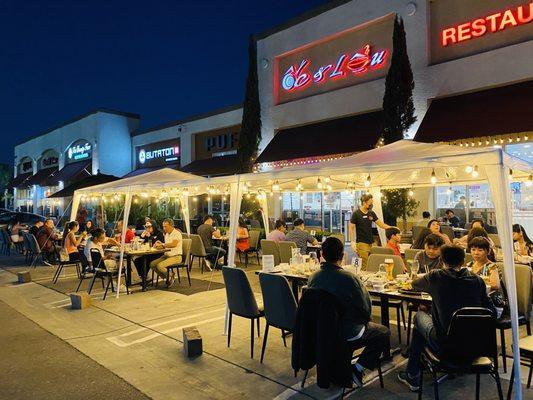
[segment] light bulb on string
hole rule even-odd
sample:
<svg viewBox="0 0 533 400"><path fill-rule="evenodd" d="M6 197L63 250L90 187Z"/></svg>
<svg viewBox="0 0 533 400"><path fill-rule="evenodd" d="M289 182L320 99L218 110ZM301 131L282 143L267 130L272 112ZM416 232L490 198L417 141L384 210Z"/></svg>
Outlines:
<svg viewBox="0 0 533 400"><path fill-rule="evenodd" d="M469 165L465 168L465 172L468 174L471 174L473 170L473 167Z"/></svg>
<svg viewBox="0 0 533 400"><path fill-rule="evenodd" d="M451 195L453 192L452 187L450 186L447 190L447 192L446 190L447 195ZM451 185L451 181L450 184Z"/></svg>
<svg viewBox="0 0 533 400"><path fill-rule="evenodd" d="M434 168L433 171L432 170L430 181L433 185L437 183L437 179L436 174Z"/></svg>
<svg viewBox="0 0 533 400"><path fill-rule="evenodd" d="M331 191L332 190L332 186L329 184L326 185L326 190L329 191Z"/></svg>
<svg viewBox="0 0 533 400"><path fill-rule="evenodd" d="M139 202L138 198L134 198L133 202L136 204Z"/></svg>
<svg viewBox="0 0 533 400"><path fill-rule="evenodd" d="M325 180L326 183L328 183L332 180L331 179L330 177L326 177Z"/></svg>
<svg viewBox="0 0 533 400"><path fill-rule="evenodd" d="M160 197L163 198L168 198L168 196L169 196L167 191L166 190L162 190L160 194Z"/></svg>
<svg viewBox="0 0 533 400"><path fill-rule="evenodd" d="M408 192L408 196L411 197L415 196L414 195L414 187L412 187Z"/></svg>
<svg viewBox="0 0 533 400"><path fill-rule="evenodd" d="M160 200L158 199L160 198L156 198L155 200L156 204L158 204Z"/></svg>
<svg viewBox="0 0 533 400"><path fill-rule="evenodd" d="M148 198L148 193L146 192L141 192L141 197L146 198Z"/></svg>
<svg viewBox="0 0 533 400"><path fill-rule="evenodd" d="M246 199L250 199L251 197L250 193L246 193Z"/></svg>
<svg viewBox="0 0 533 400"><path fill-rule="evenodd" d="M298 182L296 186L296 191L301 191L303 187L301 183L301 180L298 180Z"/></svg>
<svg viewBox="0 0 533 400"><path fill-rule="evenodd" d="M531 173L528 177L528 178L526 182L526 187L531 187L533 184L533 176Z"/></svg>
<svg viewBox="0 0 533 400"><path fill-rule="evenodd" d="M512 181L513 177L513 170L511 169L509 169L509 173L508 176L510 181Z"/></svg>
<svg viewBox="0 0 533 400"><path fill-rule="evenodd" d="M270 197L273 197L274 195L273 191L272 191L269 193Z"/></svg>
<svg viewBox="0 0 533 400"><path fill-rule="evenodd" d="M278 197L278 201L279 199L281 202L282 198L282 195L279 195Z"/></svg>
<svg viewBox="0 0 533 400"><path fill-rule="evenodd" d="M323 188L323 184L320 177L319 177L317 181L317 189L322 190Z"/></svg>
<svg viewBox="0 0 533 400"><path fill-rule="evenodd" d="M280 190L279 182L277 181L276 180L272 186L272 191L275 191L276 192Z"/></svg>
<svg viewBox="0 0 533 400"><path fill-rule="evenodd" d="M197 202L198 200L198 198L197 197L193 197L193 202Z"/></svg>
<svg viewBox="0 0 533 400"><path fill-rule="evenodd" d="M226 201L226 196L223 196L222 199L222 201Z"/></svg>
<svg viewBox="0 0 533 400"><path fill-rule="evenodd" d="M371 178L370 174L369 174L366 179L364 183L365 188L366 187L370 187L371 182Z"/></svg>
<svg viewBox="0 0 533 400"><path fill-rule="evenodd" d="M477 164L476 166L474 166L472 173L472 177L475 178L477 178L479 175L478 168Z"/></svg>

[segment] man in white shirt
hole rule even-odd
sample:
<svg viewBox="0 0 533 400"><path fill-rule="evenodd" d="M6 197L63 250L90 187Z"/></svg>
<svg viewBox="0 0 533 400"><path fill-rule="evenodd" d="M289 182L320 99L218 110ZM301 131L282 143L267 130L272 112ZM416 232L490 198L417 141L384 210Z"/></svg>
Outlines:
<svg viewBox="0 0 533 400"><path fill-rule="evenodd" d="M149 267L165 281L167 277L167 267L178 264L182 262L182 233L174 227L174 221L168 218L163 221L164 243L157 241L153 246L159 249L169 249L169 251L165 252L161 257L151 262ZM173 285L175 278L173 271L167 283L167 287L171 287Z"/></svg>

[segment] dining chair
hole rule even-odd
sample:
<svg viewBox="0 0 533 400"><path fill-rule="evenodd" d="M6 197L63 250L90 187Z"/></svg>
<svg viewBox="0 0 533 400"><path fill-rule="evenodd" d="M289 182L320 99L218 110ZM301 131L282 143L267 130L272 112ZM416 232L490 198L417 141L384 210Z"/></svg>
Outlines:
<svg viewBox="0 0 533 400"><path fill-rule="evenodd" d="M191 270L195 258L198 258L199 262L199 266L202 274L204 270L204 263L208 256L207 252L206 252L204 244L201 238L198 234L190 234L189 236L191 240L191 247L190 254L191 260L189 266L189 271Z"/></svg>
<svg viewBox="0 0 533 400"><path fill-rule="evenodd" d="M476 400L480 399L480 375L484 374L492 376L496 383L499 399L503 400L503 396L497 362L497 351L495 327L495 319L490 309L475 307L467 307L458 310L453 314L447 334L446 345L437 355L428 345L424 348L420 360L421 370L419 384L418 400L421 400L423 395L423 383L424 369L432 373L435 400L439 400L439 392L438 388L439 382L438 374L476 374ZM477 332L473 336L472 332Z"/></svg>
<svg viewBox="0 0 533 400"><path fill-rule="evenodd" d="M376 246L372 246L370 252L370 254L377 254L394 255L394 251L390 248L388 247Z"/></svg>
<svg viewBox="0 0 533 400"><path fill-rule="evenodd" d="M81 272L79 278L79 283L76 289L76 292L78 292L80 288L83 281L87 279L92 279L94 272L94 271L91 264L85 255L84 251L80 251ZM102 282L102 287L105 288L104 281L103 277L101 278Z"/></svg>
<svg viewBox="0 0 533 400"><path fill-rule="evenodd" d="M227 298L227 302L229 310L229 323L227 347L230 347L232 324L232 316L236 315L250 320L251 324L251 358L253 358L254 350L254 322L257 321L257 328L258 338L260 335L260 319L264 314L263 308L258 307L256 299L253 293L248 279L244 271L238 268L223 266L222 271Z"/></svg>
<svg viewBox="0 0 533 400"><path fill-rule="evenodd" d="M526 336L528 337L519 340L519 348L521 361L521 365L523 365L530 368L529 369L527 384L527 389L531 388L531 384L533 372L533 336ZM512 370L507 396L507 400L511 399L512 392L514 384L515 373L514 366Z"/></svg>
<svg viewBox="0 0 533 400"><path fill-rule="evenodd" d="M108 282L105 288L103 299L104 300L106 299L107 293L110 287L112 292L114 291L113 278L118 278L118 269L110 271L107 267L103 258L99 250L94 248L90 250L91 258L94 270L93 274L93 278L90 283L87 291L89 295L92 290L95 280L99 278L103 280L107 277ZM126 286L127 293L129 294L128 286ZM117 281L117 285L120 286L120 282Z"/></svg>
<svg viewBox="0 0 533 400"><path fill-rule="evenodd" d="M263 362L268 336L270 326L280 329L282 334L282 339L285 347L287 347L286 340L286 333L293 333L298 305L290 286L286 278L279 275L264 273L259 273L259 278L262 294L266 324L261 352L260 363Z"/></svg>
<svg viewBox="0 0 533 400"><path fill-rule="evenodd" d="M278 243L274 241L265 239L260 240L261 245L262 255L273 255L274 259L274 265L279 265L280 263L280 253Z"/></svg>
<svg viewBox="0 0 533 400"><path fill-rule="evenodd" d="M426 226L413 226L412 229L412 237L413 243L415 243L418 237L424 228L426 228Z"/></svg>
<svg viewBox="0 0 533 400"><path fill-rule="evenodd" d="M454 242L453 241L455 237L455 234L452 227L448 225L441 225L441 232L449 237L450 241Z"/></svg>
<svg viewBox="0 0 533 400"><path fill-rule="evenodd" d="M521 326L525 325L527 334L529 337L531 334L531 327L530 318L532 306L531 302L532 296L532 274L531 267L529 266L517 264L515 267L516 291L517 298L518 320L518 325ZM496 321L496 328L500 333L501 354L502 358L504 372L507 372L507 367L506 363L507 355L506 348L505 331L511 329L511 316L505 315ZM503 263L497 263L499 269L503 269ZM505 274L501 274L504 280L503 284L505 285Z"/></svg>
<svg viewBox="0 0 533 400"><path fill-rule="evenodd" d="M495 247L500 247L501 249L501 242L498 234L495 234L489 233L488 236L492 241L493 242Z"/></svg>
<svg viewBox="0 0 533 400"><path fill-rule="evenodd" d="M281 241L279 242L278 242L280 258L280 263L289 263L291 258L292 258L292 249L297 247L296 243L291 241Z"/></svg>
<svg viewBox="0 0 533 400"><path fill-rule="evenodd" d="M177 264L172 265L167 267L167 277L166 281L169 282L170 275L170 271L176 270L178 281L178 283L181 283L180 272L179 273L180 268L185 268L187 275L189 286L191 286L190 273L189 268L192 240L190 239L182 239L182 262ZM159 276L157 276L156 287L159 279Z"/></svg>
<svg viewBox="0 0 533 400"><path fill-rule="evenodd" d="M260 265L259 254L259 242L261 231L256 229L250 229L249 232L249 241L250 247L242 252L244 254L245 260L245 268L248 264L249 255L255 253L256 257L257 257L258 265ZM241 252L238 250L239 256L239 261L241 261Z"/></svg>
<svg viewBox="0 0 533 400"><path fill-rule="evenodd" d="M410 262L414 261L415 258L418 253L419 252L423 250L417 249L405 249L405 258L406 262Z"/></svg>
<svg viewBox="0 0 533 400"><path fill-rule="evenodd" d="M65 267L74 266L76 269L78 279L81 275L81 262L79 261L68 261L70 260L63 261L60 259L58 263L58 265L52 279L52 283L56 284L58 280L61 273Z"/></svg>
<svg viewBox="0 0 533 400"><path fill-rule="evenodd" d="M42 252L39 245L37 240L33 234L29 234L28 239L32 254L32 259L31 257L30 263L33 264L33 267L36 268L36 262L39 257L40 257L42 261Z"/></svg>
<svg viewBox="0 0 533 400"><path fill-rule="evenodd" d="M376 272L379 270L379 266L385 262L385 259L392 259L394 263L393 274L395 276L404 272L404 264L402 259L400 256L381 254L370 254L367 265L367 272ZM388 303L390 308L396 309L397 323L397 330L400 345L402 343L401 330L401 322L406 330L406 325L405 314L402 300L389 299ZM381 307L381 298L371 295L372 305L375 306Z"/></svg>

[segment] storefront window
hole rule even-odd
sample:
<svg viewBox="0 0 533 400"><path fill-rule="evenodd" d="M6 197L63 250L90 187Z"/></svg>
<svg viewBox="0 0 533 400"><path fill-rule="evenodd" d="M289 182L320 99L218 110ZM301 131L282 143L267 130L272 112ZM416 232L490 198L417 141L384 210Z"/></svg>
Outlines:
<svg viewBox="0 0 533 400"><path fill-rule="evenodd" d="M466 186L452 186L448 187L437 187L436 189L437 209L464 209L466 205Z"/></svg>

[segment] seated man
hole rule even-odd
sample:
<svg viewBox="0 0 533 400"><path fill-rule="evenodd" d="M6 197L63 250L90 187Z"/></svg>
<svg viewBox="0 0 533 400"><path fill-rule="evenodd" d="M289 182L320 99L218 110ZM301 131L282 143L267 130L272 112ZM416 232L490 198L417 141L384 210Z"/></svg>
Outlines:
<svg viewBox="0 0 533 400"><path fill-rule="evenodd" d="M449 209L445 212L447 222L448 222L450 226L455 227L459 227L460 221L458 217L456 216L455 215L453 210Z"/></svg>
<svg viewBox="0 0 533 400"><path fill-rule="evenodd" d="M169 218L163 219L164 243L158 240L154 245L157 249L169 249L169 251L165 252L162 256L157 259L150 262L150 267L158 276L164 280L167 278L167 267L178 264L182 262L182 235L180 231L174 227L174 221ZM174 283L175 279L174 272L172 272L167 283L167 287L171 287Z"/></svg>
<svg viewBox="0 0 533 400"><path fill-rule="evenodd" d="M41 220L37 220L34 225L32 225L29 229L28 233L34 235L36 238L40 229L44 224Z"/></svg>
<svg viewBox="0 0 533 400"><path fill-rule="evenodd" d="M105 266L108 270L113 270L117 268L117 263L112 254L105 255L103 245L107 238L106 238L104 230L100 228L97 228L92 231L92 236L88 239L84 249L84 254L88 261L92 264L91 249L97 249L102 255Z"/></svg>
<svg viewBox="0 0 533 400"><path fill-rule="evenodd" d="M334 295L342 305L345 311L342 317L342 328L343 334L351 349L365 347L353 369L353 380L360 388L363 384L364 369L372 370L377 366L377 362L383 351L389 343L390 337L390 331L384 326L370 322L371 312L371 301L368 293L363 283L353 274L344 270L340 267L344 254L344 244L334 236L326 239L322 245L322 255L325 260L322 264L320 269L311 276L308 283L308 287L324 290Z"/></svg>
<svg viewBox="0 0 533 400"><path fill-rule="evenodd" d="M43 262L47 265L52 266L58 261L59 247L55 247L54 241L59 240L59 235L54 232L54 223L52 219L47 219L44 224L39 230L36 237L38 243L42 253L43 257Z"/></svg>
<svg viewBox="0 0 533 400"><path fill-rule="evenodd" d="M121 242L121 237L123 229L123 222L124 221L120 220L116 222L116 228L115 241L119 243ZM133 230L128 227L126 229L125 241L126 245L127 243L131 243L135 238L135 234Z"/></svg>
<svg viewBox="0 0 533 400"><path fill-rule="evenodd" d="M489 309L496 315L494 307L487 294L486 286L482 278L463 268L465 256L464 250L459 247L451 245L441 247L441 255L445 268L434 270L412 282L413 289L429 293L432 297L432 316L420 310L415 316L413 335L409 352L409 358L406 371L400 372L397 377L401 382L407 385L411 391L419 391L420 357L424 347L428 345L438 354L440 347L446 343L446 337L453 314L458 310L464 307L484 307Z"/></svg>
<svg viewBox="0 0 533 400"><path fill-rule="evenodd" d="M308 242L313 245L319 244L316 238L311 235L305 230L304 221L298 217L293 224L295 228L286 235L286 241L291 241L296 243L296 247L300 249L301 254L306 254L307 246Z"/></svg>
<svg viewBox="0 0 533 400"><path fill-rule="evenodd" d="M211 263L214 265L215 269L218 269L218 260L226 254L225 250L219 247L213 245L213 237L218 238L222 237L220 230L213 228L214 218L210 215L206 215L203 220L203 224L197 228L197 233L202 240L205 249L208 256L205 261L208 267L211 267Z"/></svg>
<svg viewBox="0 0 533 400"><path fill-rule="evenodd" d="M424 240L424 250L417 253L415 257L414 261L418 261L419 269L420 273L424 273L426 270L430 271L434 269L440 269L443 265L441 255L441 248L444 244L444 240L440 236L433 234L429 234Z"/></svg>
<svg viewBox="0 0 533 400"><path fill-rule="evenodd" d="M387 243L386 247L392 249L394 253L394 255L401 256L401 253L400 249L399 244L401 241L401 237L402 237L400 229L396 227L390 227L385 230L386 237L387 239Z"/></svg>
<svg viewBox="0 0 533 400"><path fill-rule="evenodd" d="M286 223L282 220L280 219L276 221L275 225L275 229L270 232L269 233L266 238L267 240L271 240L277 242L286 240L286 236L285 234L287 230Z"/></svg>
<svg viewBox="0 0 533 400"><path fill-rule="evenodd" d="M422 215L422 219L418 221L416 225L418 226L422 226L426 227L429 222L431 219L431 215L429 211L423 211Z"/></svg>

